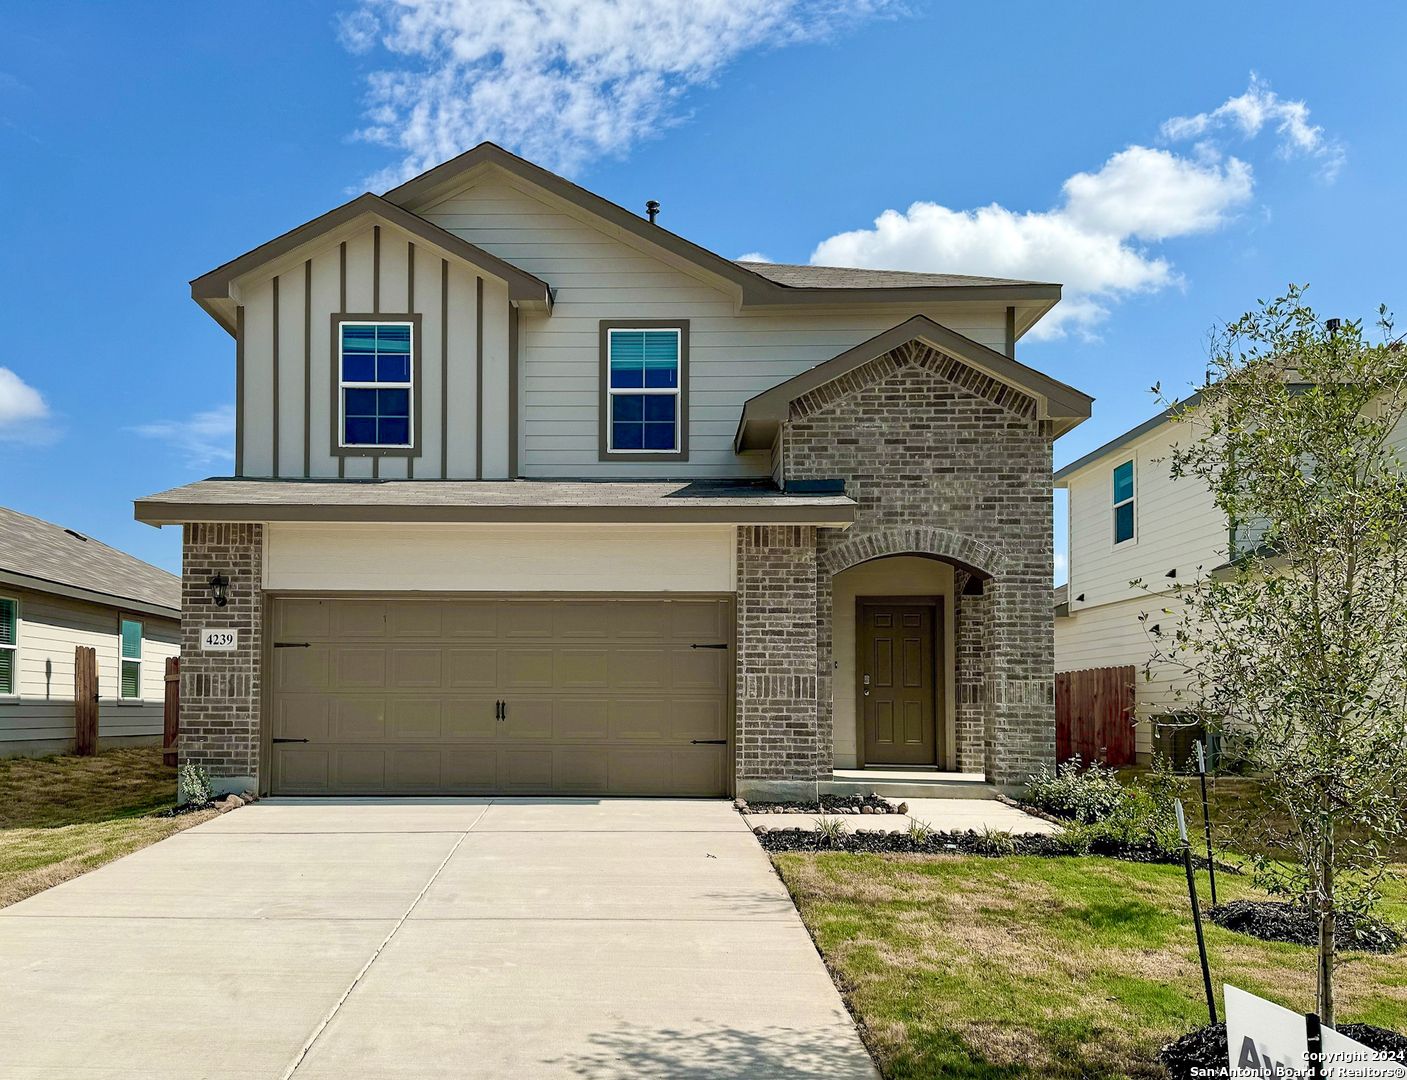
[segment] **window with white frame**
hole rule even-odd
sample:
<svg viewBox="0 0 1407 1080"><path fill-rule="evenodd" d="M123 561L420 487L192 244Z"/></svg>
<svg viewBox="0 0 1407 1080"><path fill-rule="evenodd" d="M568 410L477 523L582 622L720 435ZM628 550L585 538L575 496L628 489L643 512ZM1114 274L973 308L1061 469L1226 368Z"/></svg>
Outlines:
<svg viewBox="0 0 1407 1080"><path fill-rule="evenodd" d="M411 446L414 431L413 388L414 323L409 322L380 322L344 321L339 324L339 445L346 448L367 447L407 448Z"/></svg>
<svg viewBox="0 0 1407 1080"><path fill-rule="evenodd" d="M1134 462L1130 460L1116 467L1113 472L1114 544L1119 544L1133 539L1135 532L1135 487Z"/></svg>
<svg viewBox="0 0 1407 1080"><path fill-rule="evenodd" d="M606 416L606 450L612 454L675 454L683 451L682 406L683 376L683 328L620 328L607 329Z"/></svg>
<svg viewBox="0 0 1407 1080"><path fill-rule="evenodd" d="M140 699L142 695L141 669L142 665L143 625L140 621L122 618L120 627L121 649L120 698L126 700Z"/></svg>
<svg viewBox="0 0 1407 1080"><path fill-rule="evenodd" d="M18 604L14 599L0 598L0 698L16 696L18 692L18 654L17 650L18 622Z"/></svg>

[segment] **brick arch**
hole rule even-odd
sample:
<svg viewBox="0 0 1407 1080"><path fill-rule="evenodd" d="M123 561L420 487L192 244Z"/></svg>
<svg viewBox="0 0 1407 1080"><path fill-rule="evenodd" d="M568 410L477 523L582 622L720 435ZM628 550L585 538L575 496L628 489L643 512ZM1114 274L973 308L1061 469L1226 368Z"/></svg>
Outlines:
<svg viewBox="0 0 1407 1080"><path fill-rule="evenodd" d="M1006 559L1000 551L985 543L949 530L932 526L881 530L848 537L819 554L817 567L830 577L861 563L891 555L928 555L950 562L980 579L987 579L998 575L1005 569Z"/></svg>

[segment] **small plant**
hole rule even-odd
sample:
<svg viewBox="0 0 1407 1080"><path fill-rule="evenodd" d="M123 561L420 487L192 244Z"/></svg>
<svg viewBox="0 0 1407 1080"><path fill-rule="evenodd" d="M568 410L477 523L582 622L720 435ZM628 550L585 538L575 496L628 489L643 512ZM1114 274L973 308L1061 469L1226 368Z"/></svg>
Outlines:
<svg viewBox="0 0 1407 1080"><path fill-rule="evenodd" d="M815 831L818 841L828 846L832 846L843 842L847 832L846 823L841 818L822 815L816 820Z"/></svg>
<svg viewBox="0 0 1407 1080"><path fill-rule="evenodd" d="M932 838L934 831L930 824L913 819L907 830L907 836L916 845L924 845Z"/></svg>
<svg viewBox="0 0 1407 1080"><path fill-rule="evenodd" d="M994 856L1004 856L1015 855L1017 848L1015 837L1008 831L994 830L985 827L976 847L978 854Z"/></svg>
<svg viewBox="0 0 1407 1080"><path fill-rule="evenodd" d="M1096 762L1085 768L1077 755L1061 765L1053 773L1045 764L1028 780L1025 797L1028 804L1054 816L1086 824L1106 819L1115 814L1128 799L1127 791L1119 781L1113 770Z"/></svg>
<svg viewBox="0 0 1407 1080"><path fill-rule="evenodd" d="M182 802L203 805L213 801L213 789L209 775L203 767L194 763L187 763L178 772L178 800Z"/></svg>

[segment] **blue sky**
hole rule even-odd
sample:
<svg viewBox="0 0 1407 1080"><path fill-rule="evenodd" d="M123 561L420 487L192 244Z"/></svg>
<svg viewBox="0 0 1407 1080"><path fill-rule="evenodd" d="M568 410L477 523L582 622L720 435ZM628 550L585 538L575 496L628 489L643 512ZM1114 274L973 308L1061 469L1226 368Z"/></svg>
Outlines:
<svg viewBox="0 0 1407 1080"><path fill-rule="evenodd" d="M233 343L189 298L187 280L361 192L488 136L541 159L625 207L661 200L663 225L723 254L1064 279L1068 313L1044 340L1024 339L1018 357L1097 396L1093 419L1056 444L1060 465L1155 412L1149 385L1184 386L1203 370L1208 328L1299 281L1321 312L1351 319L1401 305L1406 107L1400 56L1407 10L1395 4L891 4L874 0L561 0L546 15L524 0L367 0L361 3L117 4L12 1L0 9L0 301L15 347L0 357L0 503L72 527L177 571L180 536L134 523L131 499L230 468Z"/></svg>

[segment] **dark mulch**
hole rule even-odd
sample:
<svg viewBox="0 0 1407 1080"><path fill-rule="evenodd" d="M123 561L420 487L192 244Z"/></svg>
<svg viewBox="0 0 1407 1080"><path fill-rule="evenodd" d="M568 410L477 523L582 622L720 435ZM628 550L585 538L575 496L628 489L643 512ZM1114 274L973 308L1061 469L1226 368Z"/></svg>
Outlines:
<svg viewBox="0 0 1407 1080"><path fill-rule="evenodd" d="M755 814L778 813L843 813L847 809L858 811L867 806L875 813L895 813L900 800L889 800L877 794L872 794L864 796L846 796L831 794L822 794L816 802L749 802L740 807L740 812Z"/></svg>
<svg viewBox="0 0 1407 1080"><path fill-rule="evenodd" d="M1230 1076L1226 1027L1223 1022L1191 1031L1161 1049L1160 1057L1174 1080L1205 1080L1209 1078ZM1337 1029L1340 1033L1403 1064L1407 1064L1407 1038L1394 1031L1365 1024L1340 1024Z"/></svg>
<svg viewBox="0 0 1407 1080"><path fill-rule="evenodd" d="M1076 846L1066 837L1057 835L983 834L975 832L933 832L922 840L901 831L864 830L848 833L835 841L828 841L813 829L760 827L764 831L754 830L762 847L769 852L796 852L842 851L856 853L962 854L995 857L1018 855L1044 857L1066 857L1074 855L1090 855L1151 864L1176 864L1182 862L1180 851L1170 851L1149 843L1129 843L1100 837Z"/></svg>
<svg viewBox="0 0 1407 1080"><path fill-rule="evenodd" d="M1263 940L1317 946L1319 938L1318 918L1312 911L1303 905L1284 902L1238 900L1211 908L1207 917L1222 927ZM1348 949L1379 953L1394 953L1403 943L1403 932L1393 925L1371 916L1356 917L1341 914L1336 921L1336 938L1339 946Z"/></svg>
<svg viewBox="0 0 1407 1080"><path fill-rule="evenodd" d="M180 805L168 807L151 816L160 818L171 818L216 808L214 800L201 803L190 801Z"/></svg>

